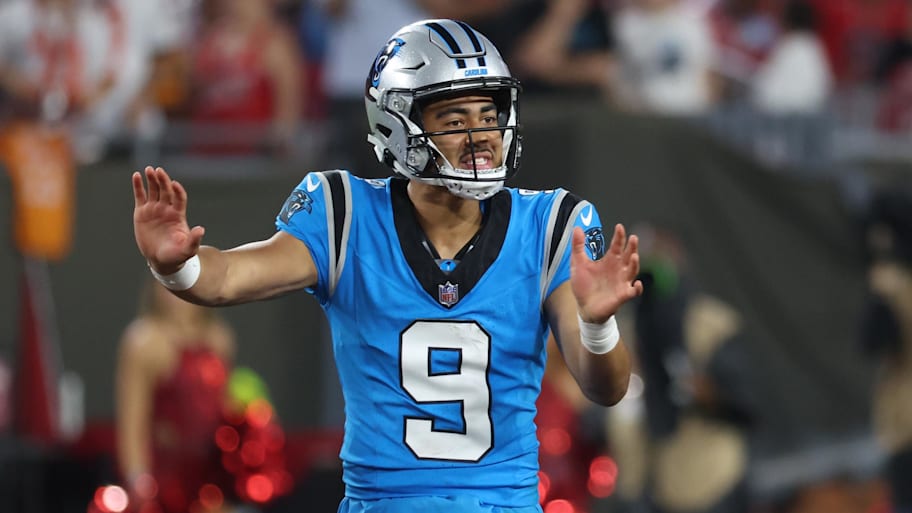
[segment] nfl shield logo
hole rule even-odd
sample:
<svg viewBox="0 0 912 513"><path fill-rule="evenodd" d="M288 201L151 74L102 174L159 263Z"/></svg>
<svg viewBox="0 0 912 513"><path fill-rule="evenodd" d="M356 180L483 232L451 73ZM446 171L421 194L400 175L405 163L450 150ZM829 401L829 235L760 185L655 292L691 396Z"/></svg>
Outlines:
<svg viewBox="0 0 912 513"><path fill-rule="evenodd" d="M453 284L448 281L444 284L438 285L439 297L439 302L446 307L450 307L458 302L459 298L458 289L458 284Z"/></svg>

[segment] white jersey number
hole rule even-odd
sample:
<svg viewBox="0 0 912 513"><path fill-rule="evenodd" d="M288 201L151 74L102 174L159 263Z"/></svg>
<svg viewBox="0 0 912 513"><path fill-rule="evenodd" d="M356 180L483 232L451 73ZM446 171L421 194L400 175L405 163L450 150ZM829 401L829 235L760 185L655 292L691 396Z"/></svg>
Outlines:
<svg viewBox="0 0 912 513"><path fill-rule="evenodd" d="M402 388L418 403L462 403L463 431L447 431L435 429L433 418L405 417L405 443L418 458L472 462L477 462L491 449L493 442L492 422L490 416L491 393L487 379L490 356L490 336L476 322L417 321L401 334L400 363ZM455 351L458 355L458 369L437 373L431 366L433 351Z"/></svg>

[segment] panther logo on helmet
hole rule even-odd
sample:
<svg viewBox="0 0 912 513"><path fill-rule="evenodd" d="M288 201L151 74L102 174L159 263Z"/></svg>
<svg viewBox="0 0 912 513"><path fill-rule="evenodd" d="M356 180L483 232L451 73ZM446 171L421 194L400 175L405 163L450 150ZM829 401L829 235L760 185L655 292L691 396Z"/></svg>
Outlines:
<svg viewBox="0 0 912 513"><path fill-rule="evenodd" d="M372 86L375 87L379 84L381 73L388 63L390 59L394 57L402 46L407 43L401 38L392 38L380 52L375 59L372 65L371 70L372 70L370 80Z"/></svg>

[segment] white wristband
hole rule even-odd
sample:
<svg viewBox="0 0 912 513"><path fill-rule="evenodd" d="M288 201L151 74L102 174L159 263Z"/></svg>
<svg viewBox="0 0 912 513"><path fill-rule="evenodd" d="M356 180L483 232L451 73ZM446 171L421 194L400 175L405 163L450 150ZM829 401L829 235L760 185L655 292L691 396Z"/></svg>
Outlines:
<svg viewBox="0 0 912 513"><path fill-rule="evenodd" d="M595 354L604 354L609 352L616 346L620 339L620 335L615 316L613 315L603 323L593 323L587 322L578 316L580 331L580 339L582 344L586 349Z"/></svg>
<svg viewBox="0 0 912 513"><path fill-rule="evenodd" d="M168 289L176 291L182 291L191 288L197 281L200 275L201 269L199 255L195 255L183 263L185 264L179 270L173 274L165 275L158 274L150 265L150 270L154 277Z"/></svg>

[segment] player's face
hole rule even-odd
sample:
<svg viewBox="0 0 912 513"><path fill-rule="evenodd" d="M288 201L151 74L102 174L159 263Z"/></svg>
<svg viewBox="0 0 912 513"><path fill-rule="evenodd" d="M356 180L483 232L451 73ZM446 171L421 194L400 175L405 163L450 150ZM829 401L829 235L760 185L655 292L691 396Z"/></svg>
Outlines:
<svg viewBox="0 0 912 513"><path fill-rule="evenodd" d="M498 126L497 109L491 98L486 96L465 96L440 101L430 104L423 111L423 122L425 130L429 132L491 128ZM499 167L503 160L503 142L501 130L484 130L468 134L464 132L432 136L432 140L450 164L457 168L483 170Z"/></svg>

